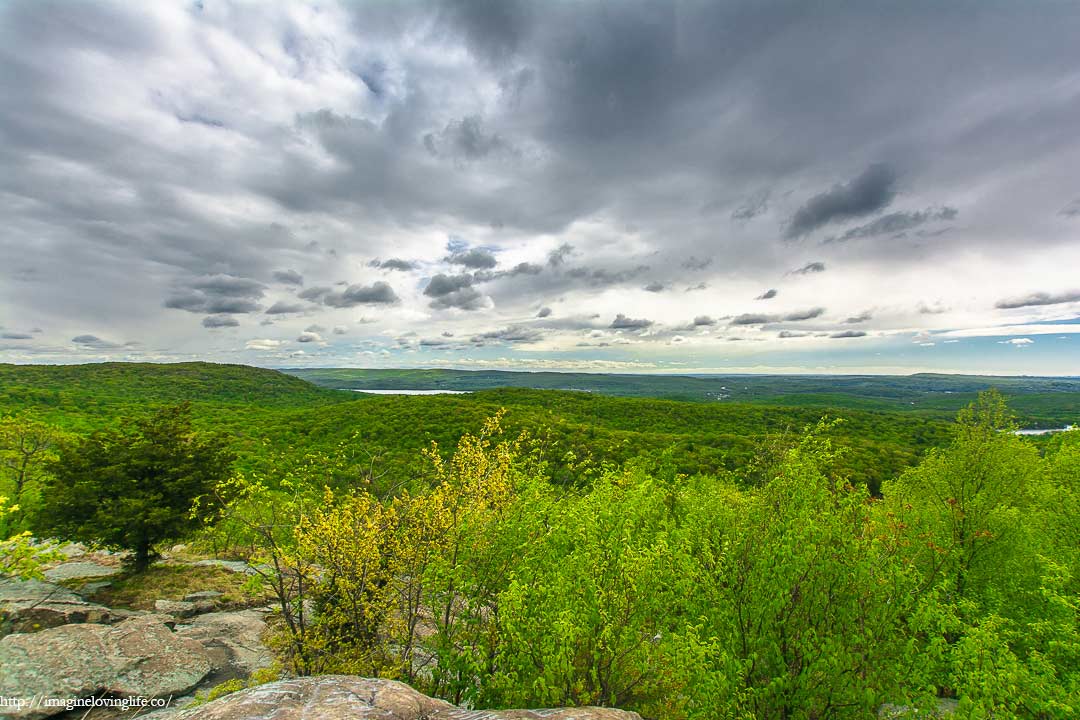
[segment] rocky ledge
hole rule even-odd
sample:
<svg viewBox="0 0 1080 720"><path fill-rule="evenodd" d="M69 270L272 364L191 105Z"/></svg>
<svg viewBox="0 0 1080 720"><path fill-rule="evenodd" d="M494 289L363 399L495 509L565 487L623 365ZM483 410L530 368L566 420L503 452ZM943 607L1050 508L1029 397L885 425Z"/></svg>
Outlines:
<svg viewBox="0 0 1080 720"><path fill-rule="evenodd" d="M269 608L229 609L220 606L221 591L209 590L189 593L180 600L157 600L153 611L112 608L86 600L86 590L75 591L52 581L0 579L0 700L0 719L36 720L65 712L62 701L103 696L117 698L174 698L174 705L190 701L189 692L209 689L226 680L248 678L254 671L271 665L273 657L262 641ZM49 577L78 581L108 576L110 568L90 561L62 563L45 574ZM118 717L95 711L90 718Z"/></svg>
<svg viewBox="0 0 1080 720"><path fill-rule="evenodd" d="M606 708L589 707L568 709L482 711L458 708L444 701L428 697L406 685L395 681L347 676L320 676L279 681L237 692L207 704L186 710L164 710L144 715L149 720L374 720L575 720L642 720L637 713Z"/></svg>
<svg viewBox="0 0 1080 720"><path fill-rule="evenodd" d="M459 708L441 700L430 698L399 682L350 676L327 676L283 680L235 692L204 705L185 708L195 690L204 691L232 678L245 679L274 661L263 642L268 608L223 610L219 605L222 592L211 590L189 593L180 600L158 599L152 612L108 607L88 601L80 594L54 582L0 580L0 698L38 699L34 704L0 706L0 719L38 720L66 712L61 700L95 697L172 699L170 708L149 712L147 708L125 713L92 711L91 718L147 718L165 720L455 720L641 720L636 713L603 708L480 711ZM60 564L51 576L60 579L100 578L103 566L83 561ZM78 709L62 717L84 717Z"/></svg>

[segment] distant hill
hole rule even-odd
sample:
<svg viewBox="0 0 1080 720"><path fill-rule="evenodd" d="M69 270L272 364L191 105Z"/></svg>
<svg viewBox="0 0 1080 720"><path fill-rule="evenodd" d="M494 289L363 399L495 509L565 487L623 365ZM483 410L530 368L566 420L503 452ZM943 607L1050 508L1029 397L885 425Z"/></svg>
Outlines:
<svg viewBox="0 0 1080 720"><path fill-rule="evenodd" d="M650 375L452 370L448 369L391 370L345 369L287 369L283 371L324 387L354 390L385 389L480 391L505 387L586 391L624 397L648 397L700 402L735 402L800 407L875 410L914 412L937 418L949 418L973 400L979 391L994 388L1001 390L1026 424L1037 426L1064 425L1080 421L1080 377L1010 377L927 374L900 376L848 375Z"/></svg>
<svg viewBox="0 0 1080 720"><path fill-rule="evenodd" d="M376 396L319 387L291 374L245 366L202 363L158 364L110 363L66 366L0 366L0 414L28 410L66 430L80 433L113 426L124 418L143 415L158 406L192 401L197 427L229 434L246 468L273 457L273 453L331 450L343 442L361 453L380 457L379 465L400 477L416 476L424 463L420 451L434 441L451 449L463 433L478 430L486 418L505 408L507 429L549 439L553 475L570 478L568 451L577 457L618 463L640 455L655 457L670 449L680 471L691 473L731 469L754 459L761 444L793 437L825 415L843 415L846 422L830 434L850 449L844 468L873 487L915 461L928 448L942 443L949 436L946 424L934 419L880 411L847 408L839 412L813 407L786 407L740 402L687 402L655 397L613 397L627 390L645 395L676 391L686 378L541 374L552 384L587 380L603 392L576 392L503 387L460 395L410 396ZM533 376L521 373L486 374L485 382L522 382ZM396 374L377 373L380 385L395 379L400 383L415 374L405 371ZM442 373L433 371L427 385L439 387ZM478 376L464 376L475 384Z"/></svg>
<svg viewBox="0 0 1080 720"><path fill-rule="evenodd" d="M296 377L276 371L246 366L198 362L165 364L112 362L96 364L66 365L22 365L0 364L0 406L29 404L51 406L71 403L134 402L154 404L172 404L186 401L236 405L285 406L290 407L318 405L352 399L348 395L314 385Z"/></svg>

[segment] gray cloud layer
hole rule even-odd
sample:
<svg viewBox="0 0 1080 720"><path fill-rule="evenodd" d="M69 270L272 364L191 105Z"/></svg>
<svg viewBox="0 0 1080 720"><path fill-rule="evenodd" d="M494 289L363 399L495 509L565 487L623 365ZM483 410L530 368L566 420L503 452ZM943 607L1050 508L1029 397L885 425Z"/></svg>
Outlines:
<svg viewBox="0 0 1080 720"><path fill-rule="evenodd" d="M389 351L408 331L450 349L529 344L529 353L615 341L664 344L694 316L693 337L704 344L714 335L704 318L739 334L739 318L798 323L799 308L830 307L830 316L859 323L875 341L885 331L993 325L1004 317L1051 321L1077 298L1065 269L1075 266L1080 98L1075 92L1080 9L1067 3L937 3L585 2L288 2L265 7L219 0L205 3L54 3L0 3L0 311L9 345L104 354L159 347L162 353L244 359L244 347L285 353L312 321L351 332L303 342L305 354L339 342L345 353Z"/></svg>
<svg viewBox="0 0 1080 720"><path fill-rule="evenodd" d="M792 238L804 235L830 223L869 215L888 206L895 196L897 176L892 168L883 164L874 164L848 183L834 186L829 190L814 196L795 212L785 232L786 237Z"/></svg>
<svg viewBox="0 0 1080 720"><path fill-rule="evenodd" d="M1002 309L1014 309L1028 307L1054 305L1076 302L1080 302L1080 291L1070 291L1058 293L1037 292L1021 297L1002 300L996 303L996 307Z"/></svg>

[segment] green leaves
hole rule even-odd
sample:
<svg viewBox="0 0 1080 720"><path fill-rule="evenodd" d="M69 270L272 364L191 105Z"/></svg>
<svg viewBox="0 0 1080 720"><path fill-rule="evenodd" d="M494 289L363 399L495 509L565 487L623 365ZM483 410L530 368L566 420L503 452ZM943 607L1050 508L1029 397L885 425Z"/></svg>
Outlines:
<svg viewBox="0 0 1080 720"><path fill-rule="evenodd" d="M958 702L958 717L1072 718L1080 709L1080 434L1066 434L1047 458L1009 431L1011 420L999 398L989 394L960 416L949 443L885 486L881 497L851 478L851 453L837 443L838 426L826 421L769 446L758 462L715 474L687 474L679 450L648 452L621 465L593 461L574 444L538 443L500 430L501 413L463 437L449 456L433 444L413 450L424 472L377 472L361 457L364 438L354 437L326 454L306 450L267 455L266 472L234 476L219 484L214 540L245 548L282 609L276 647L292 672L358 672L401 678L431 693L470 707L616 705L668 720L872 717L885 702L931 712L943 699ZM174 498L191 492L191 453L200 441L172 415L117 432L97 434L64 455L56 502L93 503L94 512L57 521L117 533L115 517L127 517L125 533L166 524ZM405 414L407 422L424 422L419 403Z"/></svg>
<svg viewBox="0 0 1080 720"><path fill-rule="evenodd" d="M50 464L51 475L44 493L46 507L40 529L67 538L133 550L136 569L145 569L153 555L153 545L166 540L175 539L199 526L190 511L196 499L209 494L215 484L229 473L233 457L220 437L196 435L191 428L190 408L185 405L162 410L149 418L126 423L119 429L98 432L62 447L55 461Z"/></svg>

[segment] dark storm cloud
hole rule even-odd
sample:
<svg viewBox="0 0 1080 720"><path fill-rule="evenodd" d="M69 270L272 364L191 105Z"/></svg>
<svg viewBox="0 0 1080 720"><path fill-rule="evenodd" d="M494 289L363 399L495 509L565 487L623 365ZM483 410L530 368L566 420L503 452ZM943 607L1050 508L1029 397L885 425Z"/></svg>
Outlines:
<svg viewBox="0 0 1080 720"><path fill-rule="evenodd" d="M440 297L471 287L473 283L473 276L468 274L456 275L452 276L440 273L431 278L424 291L424 295L431 297Z"/></svg>
<svg viewBox="0 0 1080 720"><path fill-rule="evenodd" d="M204 292L207 296L218 297L262 298L265 286L253 279L222 274L216 274L199 279L190 283L190 288Z"/></svg>
<svg viewBox="0 0 1080 720"><path fill-rule="evenodd" d="M776 298L779 292L775 289L769 289L761 295L756 297L755 299L760 300L766 300Z"/></svg>
<svg viewBox="0 0 1080 720"><path fill-rule="evenodd" d="M836 332L829 335L829 338L836 339L857 338L864 337L868 334L864 331L858 330L844 330L846 331Z"/></svg>
<svg viewBox="0 0 1080 720"><path fill-rule="evenodd" d="M1080 302L1080 290L1057 293L1036 292L1025 296L1000 300L994 306L1000 309L1013 309L1036 306L1041 306Z"/></svg>
<svg viewBox="0 0 1080 720"><path fill-rule="evenodd" d="M794 238L807 234L829 223L857 218L877 212L887 207L896 195L896 172L886 164L874 164L848 183L835 185L829 190L814 196L798 209L792 217L785 232L785 237Z"/></svg>
<svg viewBox="0 0 1080 720"><path fill-rule="evenodd" d="M469 311L478 310L486 306L486 297L472 286L474 281L473 276L469 274L453 275L437 274L430 280L423 293L426 296L434 299L428 304L434 309L446 309L455 308Z"/></svg>
<svg viewBox="0 0 1080 720"><path fill-rule="evenodd" d="M102 350L116 349L131 345L131 342L126 345L104 340L94 335L84 334L72 338L71 342L84 348Z"/></svg>
<svg viewBox="0 0 1080 720"><path fill-rule="evenodd" d="M544 318L549 317L552 313L551 307L542 307L537 313L536 318Z"/></svg>
<svg viewBox="0 0 1080 720"><path fill-rule="evenodd" d="M274 271L273 276L274 280L284 284L302 286L304 282L303 277L299 272L289 269L291 270L282 270Z"/></svg>
<svg viewBox="0 0 1080 720"><path fill-rule="evenodd" d="M517 327L509 327L483 333L470 338L470 343L477 345L483 345L492 343L499 344L530 344L538 342L544 337L543 333L535 328Z"/></svg>
<svg viewBox="0 0 1080 720"><path fill-rule="evenodd" d="M768 210L768 201L770 193L767 191L762 191L750 197L732 212L731 216L732 220L741 221L749 220L762 214Z"/></svg>
<svg viewBox="0 0 1080 720"><path fill-rule="evenodd" d="M695 256L691 256L681 263L681 267L688 270L697 271L704 270L712 264L713 260L712 258L708 258L700 259Z"/></svg>
<svg viewBox="0 0 1080 720"><path fill-rule="evenodd" d="M265 286L254 279L223 274L214 274L195 279L187 283L187 289L166 298L163 304L164 308L184 310L193 313L214 315L219 314L245 314L259 311L262 307L255 301L263 296Z"/></svg>
<svg viewBox="0 0 1080 720"><path fill-rule="evenodd" d="M333 290L332 288L327 286L314 286L297 293L297 297L305 300L314 301L318 301Z"/></svg>
<svg viewBox="0 0 1080 720"><path fill-rule="evenodd" d="M28 333L12 332L0 333L0 339L11 340L25 340L32 339L33 335Z"/></svg>
<svg viewBox="0 0 1080 720"><path fill-rule="evenodd" d="M817 318L825 313L825 308L817 307L801 311L796 311L783 316L783 321L800 321Z"/></svg>
<svg viewBox="0 0 1080 720"><path fill-rule="evenodd" d="M694 327L698 327L709 326L715 325L717 321L710 316L705 315L701 315L694 318L693 323L692 323Z"/></svg>
<svg viewBox="0 0 1080 720"><path fill-rule="evenodd" d="M424 146L433 156L446 155L460 161L473 161L480 160L494 154L516 154L516 150L503 138L498 133L486 132L483 119L476 114L457 120L451 120L440 133L429 133L424 136Z"/></svg>
<svg viewBox="0 0 1080 720"><path fill-rule="evenodd" d="M537 275L543 272L543 266L534 263L522 262L512 268L508 273L510 276L521 275Z"/></svg>
<svg viewBox="0 0 1080 720"><path fill-rule="evenodd" d="M849 317L843 321L846 324L859 324L870 320L873 318L873 314L869 311L865 311L857 315Z"/></svg>
<svg viewBox="0 0 1080 720"><path fill-rule="evenodd" d="M823 262L812 262L798 269L790 271L789 274L798 275L805 275L823 272L827 269Z"/></svg>
<svg viewBox="0 0 1080 720"><path fill-rule="evenodd" d="M950 206L940 208L930 208L922 211L889 213L867 224L851 228L839 236L827 238L825 242L844 242L855 239L871 237L881 235L896 235L913 229L928 222L953 220L958 216L958 210Z"/></svg>
<svg viewBox="0 0 1080 720"><path fill-rule="evenodd" d="M552 267L557 267L561 266L565 263L567 258L573 254L574 250L573 246L567 243L564 243L557 248L549 253L547 259L548 265Z"/></svg>
<svg viewBox="0 0 1080 720"><path fill-rule="evenodd" d="M776 322L781 318L777 315L773 315L757 313L740 314L731 320L731 325L752 325Z"/></svg>
<svg viewBox="0 0 1080 720"><path fill-rule="evenodd" d="M487 304L487 299L484 294L472 287L468 287L439 296L429 303L430 307L437 309L448 309L455 308L468 311L482 310Z"/></svg>
<svg viewBox="0 0 1080 720"><path fill-rule="evenodd" d="M773 314L751 313L738 315L731 320L731 325L754 325L781 322L799 322L819 317L826 312L824 308L818 307L784 314Z"/></svg>
<svg viewBox="0 0 1080 720"><path fill-rule="evenodd" d="M418 263L397 258L391 258L386 260L382 260L376 259L369 262L369 266L388 270L405 271L410 271L416 269Z"/></svg>
<svg viewBox="0 0 1080 720"><path fill-rule="evenodd" d="M210 328L236 327L240 324L237 319L229 315L212 315L204 318L201 323L203 327Z"/></svg>
<svg viewBox="0 0 1080 720"><path fill-rule="evenodd" d="M189 293L167 298L163 305L170 309L179 309L198 314L220 314L224 313L241 314L253 313L259 311L262 307L256 302L242 298L219 297L209 296L202 293Z"/></svg>
<svg viewBox="0 0 1080 720"><path fill-rule="evenodd" d="M393 289L387 282L379 281L367 286L357 284L349 285L343 292L328 292L323 297L323 303L328 306L338 308L348 308L360 305L386 305L399 303L399 299Z"/></svg>
<svg viewBox="0 0 1080 720"><path fill-rule="evenodd" d="M308 307L299 303L291 303L283 301L277 301L265 311L266 314L271 315L297 313L302 312Z"/></svg>
<svg viewBox="0 0 1080 720"><path fill-rule="evenodd" d="M640 265L634 268L626 270L612 270L605 268L576 267L566 271L565 275L570 278L583 281L592 286L604 286L624 284L651 270L648 265Z"/></svg>
<svg viewBox="0 0 1080 720"><path fill-rule="evenodd" d="M496 267L497 261L493 253L489 250L478 248L455 253L446 258L447 262L464 266L471 269L490 269Z"/></svg>
<svg viewBox="0 0 1080 720"><path fill-rule="evenodd" d="M644 329L654 325L653 321L646 319L637 319L628 317L620 312L611 323L609 328L616 329Z"/></svg>
<svg viewBox="0 0 1080 720"><path fill-rule="evenodd" d="M642 288L647 292L658 293L662 292L668 288L663 283L657 282L652 282Z"/></svg>
<svg viewBox="0 0 1080 720"><path fill-rule="evenodd" d="M348 289L331 285L357 263L406 252L425 261L382 270L416 270L448 254L438 246L448 229L487 244L496 258L513 257L521 269L474 277L472 284L417 303L411 285L400 312L379 313L381 322L421 323L427 301L467 309L495 305L492 327L529 316L542 298L586 315L593 297L610 294L628 316L653 315L639 288L655 278L676 288L709 284L699 311L723 306L728 288L764 286L795 264L779 235L938 232L933 219L912 226L934 201L958 204L967 225L904 256L888 243L856 242L820 248L856 308L879 303L864 275L894 268L905 278L913 266L972 251L1005 269L1021 253L1047 258L1074 242L1060 208L1075 196L1077 98L1074 88L1080 13L1066 3L1040 4L1038 13L1016 3L716 3L456 1L412 3L321 1L316 20L305 10L259 11L231 0L215 0L216 13L137 3L81 3L58 14L54 3L0 2L0 202L5 226L0 250L0 315L95 326L105 316L118 337L155 327L155 347L177 343L162 305L204 315L251 313L267 305L259 281L294 285L274 275L295 267L311 287L298 298L345 305ZM961 305L969 287L942 289L942 302ZM901 175L909 211L892 212ZM192 283L201 276L237 278L229 283ZM714 263L681 267L682 259L697 255ZM999 298L978 293L984 309Z"/></svg>

